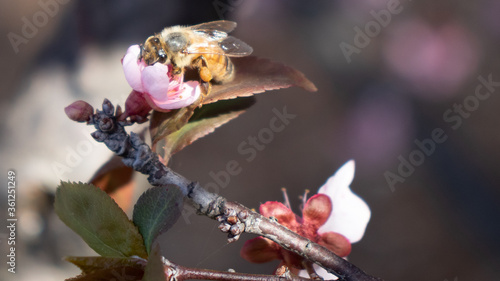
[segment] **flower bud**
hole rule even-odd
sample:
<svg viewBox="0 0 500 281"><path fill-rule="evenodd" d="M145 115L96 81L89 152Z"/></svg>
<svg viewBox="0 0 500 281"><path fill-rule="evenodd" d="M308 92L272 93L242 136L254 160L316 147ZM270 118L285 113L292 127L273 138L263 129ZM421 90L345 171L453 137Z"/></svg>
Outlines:
<svg viewBox="0 0 500 281"><path fill-rule="evenodd" d="M71 120L79 122L85 122L89 121L94 111L93 107L85 101L80 100L75 102L68 106L64 109L66 114Z"/></svg>
<svg viewBox="0 0 500 281"><path fill-rule="evenodd" d="M138 92L134 90L129 94L125 103L125 112L119 116L119 120L123 120L128 117L135 120L147 120L147 116L152 109L147 102L143 96L143 93Z"/></svg>

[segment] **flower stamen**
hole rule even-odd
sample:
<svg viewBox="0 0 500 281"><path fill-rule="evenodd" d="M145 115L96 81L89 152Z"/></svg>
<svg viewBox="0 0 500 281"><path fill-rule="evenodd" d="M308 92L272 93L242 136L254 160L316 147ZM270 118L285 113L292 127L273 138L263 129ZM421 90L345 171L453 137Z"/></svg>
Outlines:
<svg viewBox="0 0 500 281"><path fill-rule="evenodd" d="M299 200L302 200L302 202L300 206L299 207L301 211L302 211L307 201L307 196L310 191L309 189L305 189L304 194L303 196L299 196Z"/></svg>
<svg viewBox="0 0 500 281"><path fill-rule="evenodd" d="M281 190L283 194L284 200L284 204L287 208L291 209L291 207L290 202L288 197L286 188L282 187Z"/></svg>

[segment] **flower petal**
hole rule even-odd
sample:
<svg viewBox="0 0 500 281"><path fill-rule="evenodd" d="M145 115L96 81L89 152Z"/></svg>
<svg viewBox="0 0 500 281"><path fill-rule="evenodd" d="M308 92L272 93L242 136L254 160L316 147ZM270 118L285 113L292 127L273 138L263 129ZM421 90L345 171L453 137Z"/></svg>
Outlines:
<svg viewBox="0 0 500 281"><path fill-rule="evenodd" d="M195 81L188 81L183 83L178 92L173 93L169 91L168 96L169 94L169 100L165 102L159 102L157 101L156 105L163 109L175 109L184 107L188 106L192 104L200 97L201 93L201 88L199 82Z"/></svg>
<svg viewBox="0 0 500 281"><path fill-rule="evenodd" d="M324 246L333 252L337 255L341 257L344 257L348 255L351 251L351 243L341 234L333 232L326 232L321 235L320 238L319 244Z"/></svg>
<svg viewBox="0 0 500 281"><path fill-rule="evenodd" d="M318 233L335 232L342 234L352 243L358 242L362 238L371 215L368 205L358 196L352 192L349 186L353 180L355 168L355 164L354 160L350 160L345 164L331 177L327 181L319 190L318 193L325 194L332 200L332 213L324 225L320 226Z"/></svg>
<svg viewBox="0 0 500 281"><path fill-rule="evenodd" d="M313 264L313 267L316 273L325 280L338 280L338 277L335 275L328 272L323 268L315 264ZM301 277L310 278L310 277L306 270L300 270L299 274L296 274Z"/></svg>
<svg viewBox="0 0 500 281"><path fill-rule="evenodd" d="M330 198L324 194L316 194L307 201L302 212L305 225L306 224L313 225L316 230L327 221L331 213L332 207Z"/></svg>
<svg viewBox="0 0 500 281"><path fill-rule="evenodd" d="M281 251L281 258L286 266L290 268L295 268L300 269L304 268L303 265L305 258L294 252L286 250L282 248Z"/></svg>
<svg viewBox="0 0 500 281"><path fill-rule="evenodd" d="M296 219L296 215L288 208L280 202L273 201L269 201L260 205L259 211L263 216L268 217L273 217L277 219L279 223L291 229L292 230L296 230L297 223Z"/></svg>
<svg viewBox="0 0 500 281"><path fill-rule="evenodd" d="M144 92L150 95L152 99L160 103L167 102L168 100L168 94L170 79L168 75L168 66L158 63L155 64L150 66L145 67L142 73L142 84L144 88Z"/></svg>
<svg viewBox="0 0 500 281"><path fill-rule="evenodd" d="M122 60L122 65L125 77L130 86L135 90L139 92L144 92L144 90L141 79L142 75L142 70L147 66L143 61L138 59L140 52L140 45L131 45L128 49L125 55Z"/></svg>
<svg viewBox="0 0 500 281"><path fill-rule="evenodd" d="M268 239L262 237L259 237L246 241L239 254L245 259L250 262L257 263L263 263L271 261L275 259L280 259L280 250L279 245Z"/></svg>

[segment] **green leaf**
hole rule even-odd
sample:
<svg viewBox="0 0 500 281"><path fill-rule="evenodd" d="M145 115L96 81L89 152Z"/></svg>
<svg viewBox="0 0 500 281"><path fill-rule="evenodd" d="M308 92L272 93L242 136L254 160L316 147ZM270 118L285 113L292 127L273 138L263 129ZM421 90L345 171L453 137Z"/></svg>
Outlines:
<svg viewBox="0 0 500 281"><path fill-rule="evenodd" d="M147 255L143 240L136 226L130 221L125 213L121 209L104 191L90 184L62 182L56 191L55 206L55 210L59 217L65 224L82 237L85 242L100 255L107 257L127 257L135 255L145 258Z"/></svg>
<svg viewBox="0 0 500 281"><path fill-rule="evenodd" d="M143 237L148 253L151 251L154 240L161 234L167 231L176 222L180 215L183 201L182 200L183 196L177 187L171 186L173 187L154 187L144 192L138 200L134 208L133 219Z"/></svg>
<svg viewBox="0 0 500 281"><path fill-rule="evenodd" d="M162 138L163 151L161 152L164 162L168 163L172 155L178 152L198 139L212 132L218 127L219 127L242 114L248 108L255 103L255 97L247 97L230 100L220 101L216 103L205 105L195 110L190 119L189 122L178 130L164 135L157 135L156 138L158 140Z"/></svg>
<svg viewBox="0 0 500 281"><path fill-rule="evenodd" d="M158 246L156 246L152 251L148 259L148 262L145 268L145 272L142 281L165 281L167 280L167 276L165 274L164 264L163 264Z"/></svg>

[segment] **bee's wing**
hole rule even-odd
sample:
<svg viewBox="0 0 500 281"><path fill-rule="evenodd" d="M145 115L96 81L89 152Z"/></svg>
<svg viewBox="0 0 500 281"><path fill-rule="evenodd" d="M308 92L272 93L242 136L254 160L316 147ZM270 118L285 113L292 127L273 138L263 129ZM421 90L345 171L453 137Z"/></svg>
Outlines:
<svg viewBox="0 0 500 281"><path fill-rule="evenodd" d="M234 37L228 35L227 33L231 32L236 26L236 22L222 20L220 21L215 21L201 24L190 27L195 34L201 38L198 43L194 43L188 46L183 52L190 54L214 54L225 55L235 57L239 57L246 56L252 53L253 49L248 45L242 41Z"/></svg>
<svg viewBox="0 0 500 281"><path fill-rule="evenodd" d="M220 42L219 43L220 48L223 50L225 55L232 57L241 57L249 55L253 52L253 48L244 42L234 37L230 36L228 36Z"/></svg>
<svg viewBox="0 0 500 281"><path fill-rule="evenodd" d="M236 22L221 20L219 21L215 21L201 24L189 27L193 32L199 36L203 37L209 41L215 41L219 42L228 37L228 33L232 31L237 26Z"/></svg>
<svg viewBox="0 0 500 281"><path fill-rule="evenodd" d="M219 42L215 41L205 41L197 43L194 43L187 47L183 52L189 54L212 54L225 55L231 57L241 57L249 55L253 52L253 48L244 42L232 36L228 36L223 40Z"/></svg>
<svg viewBox="0 0 500 281"><path fill-rule="evenodd" d="M210 32L211 31L218 31L222 32L229 33L236 28L237 23L232 21L221 20L219 21L214 21L205 23L197 24L199 25L190 26L189 28L195 31L199 30L200 31Z"/></svg>
<svg viewBox="0 0 500 281"><path fill-rule="evenodd" d="M225 52L221 48L219 45L219 42L215 41L208 41L204 40L197 43L190 44L186 49L182 51L183 53L190 54L212 54L225 55Z"/></svg>
<svg viewBox="0 0 500 281"><path fill-rule="evenodd" d="M194 30L193 33L209 41L213 41L217 42L221 41L227 37L228 37L227 33L222 31L214 30Z"/></svg>

